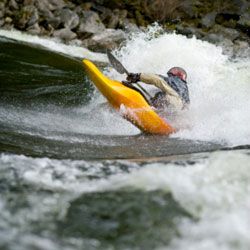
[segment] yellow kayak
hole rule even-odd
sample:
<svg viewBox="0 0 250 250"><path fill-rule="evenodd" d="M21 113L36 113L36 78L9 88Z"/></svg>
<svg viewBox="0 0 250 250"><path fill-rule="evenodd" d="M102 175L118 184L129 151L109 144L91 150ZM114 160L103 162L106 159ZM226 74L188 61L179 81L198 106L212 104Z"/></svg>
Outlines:
<svg viewBox="0 0 250 250"><path fill-rule="evenodd" d="M118 81L112 80L105 76L90 60L84 59L82 62L89 78L93 81L94 84L102 94L114 108L120 111L124 118L128 120L136 126L142 131L146 133L154 134L168 135L176 131L166 120L161 117L154 111L141 94L137 91L124 85Z"/></svg>

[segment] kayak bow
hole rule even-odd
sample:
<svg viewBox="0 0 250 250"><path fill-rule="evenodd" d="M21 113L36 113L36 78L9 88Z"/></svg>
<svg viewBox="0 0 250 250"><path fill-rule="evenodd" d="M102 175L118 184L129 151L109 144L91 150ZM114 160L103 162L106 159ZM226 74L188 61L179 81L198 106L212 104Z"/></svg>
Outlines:
<svg viewBox="0 0 250 250"><path fill-rule="evenodd" d="M157 134L168 135L176 131L171 125L170 125L161 117L154 111L143 97L139 92L124 85L118 81L112 80L105 76L90 60L84 59L82 62L87 73L89 77L93 82L94 84L102 94L114 108L120 111L124 118L130 121L142 131L146 133L153 134Z"/></svg>

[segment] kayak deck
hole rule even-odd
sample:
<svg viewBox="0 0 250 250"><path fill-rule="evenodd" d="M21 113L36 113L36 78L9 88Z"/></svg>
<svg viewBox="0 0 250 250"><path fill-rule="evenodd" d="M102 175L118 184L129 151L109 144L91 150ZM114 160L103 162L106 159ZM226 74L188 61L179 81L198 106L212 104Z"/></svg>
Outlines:
<svg viewBox="0 0 250 250"><path fill-rule="evenodd" d="M118 81L112 80L105 76L91 61L85 59L82 61L87 74L97 88L108 101L114 108L120 111L124 118L130 121L142 131L146 133L153 134L157 134L168 135L176 131L175 129L156 113L147 102L139 92L124 85Z"/></svg>

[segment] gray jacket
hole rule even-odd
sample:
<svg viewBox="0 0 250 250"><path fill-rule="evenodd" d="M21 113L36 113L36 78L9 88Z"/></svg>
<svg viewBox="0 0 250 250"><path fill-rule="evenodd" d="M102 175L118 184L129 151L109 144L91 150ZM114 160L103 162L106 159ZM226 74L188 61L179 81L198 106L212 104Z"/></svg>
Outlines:
<svg viewBox="0 0 250 250"><path fill-rule="evenodd" d="M159 75L153 74L141 73L140 76L140 80L145 83L153 85L157 87L163 91L166 95L166 99L168 103L172 106L177 109L183 109L186 105L190 103L188 88L186 82L183 81L177 77L172 75L170 75L167 77Z"/></svg>

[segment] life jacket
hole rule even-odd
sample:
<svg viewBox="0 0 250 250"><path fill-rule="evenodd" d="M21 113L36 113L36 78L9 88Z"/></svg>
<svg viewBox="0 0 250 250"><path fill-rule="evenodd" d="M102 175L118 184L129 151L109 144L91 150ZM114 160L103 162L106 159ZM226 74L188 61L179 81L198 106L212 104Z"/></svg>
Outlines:
<svg viewBox="0 0 250 250"><path fill-rule="evenodd" d="M178 77L171 74L168 74L168 77L161 75L159 75L166 83L167 84L173 89L177 92L180 97L185 104L189 104L190 102L188 87L186 81L184 81Z"/></svg>

